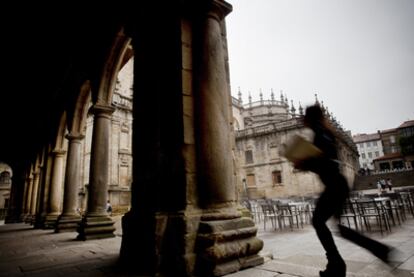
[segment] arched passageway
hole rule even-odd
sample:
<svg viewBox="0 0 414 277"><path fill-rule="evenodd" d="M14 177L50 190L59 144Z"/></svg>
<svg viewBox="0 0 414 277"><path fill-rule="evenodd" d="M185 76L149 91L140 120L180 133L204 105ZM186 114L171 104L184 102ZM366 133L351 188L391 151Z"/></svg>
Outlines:
<svg viewBox="0 0 414 277"><path fill-rule="evenodd" d="M28 150L26 162L18 164L20 180L16 184L20 189L14 205L19 208L13 212L31 223L43 214L46 223L59 213L54 230L76 230L78 238L84 240L113 236L113 222L105 209L111 182L111 121L115 112L114 93L118 74L133 54L132 141L132 176L130 209L122 219L123 236L120 251L120 261L126 266L140 274L148 275L189 276L203 275L218 276L264 262L257 254L264 245L256 236L257 229L250 218L242 217L236 187L233 151L234 146L225 22L225 17L231 10L231 6L222 0L188 1L164 1L162 8L151 2L142 3L138 9L122 9L122 13L103 13L92 23L79 11L84 17L77 18L84 26L66 34L74 41L60 38L69 45L75 44L76 52L71 54L73 59L65 68L66 72L60 87L46 100L51 100L50 118L38 117L42 124L38 131L42 134ZM82 167L87 131L88 113L93 119L90 149L88 178L83 213L79 214L86 166ZM61 122L66 111L66 123ZM58 196L62 196L61 206L56 204L60 201ZM61 146L64 140L68 146Z"/></svg>

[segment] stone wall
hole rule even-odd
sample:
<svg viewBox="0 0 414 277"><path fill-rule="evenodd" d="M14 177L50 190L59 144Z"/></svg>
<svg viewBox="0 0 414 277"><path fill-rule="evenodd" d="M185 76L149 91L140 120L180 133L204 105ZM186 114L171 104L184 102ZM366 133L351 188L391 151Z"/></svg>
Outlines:
<svg viewBox="0 0 414 277"><path fill-rule="evenodd" d="M414 170L407 171L401 171L385 173L365 176L356 175L354 185L354 190L376 189L377 188L376 184L378 180L390 178L394 187L414 186Z"/></svg>

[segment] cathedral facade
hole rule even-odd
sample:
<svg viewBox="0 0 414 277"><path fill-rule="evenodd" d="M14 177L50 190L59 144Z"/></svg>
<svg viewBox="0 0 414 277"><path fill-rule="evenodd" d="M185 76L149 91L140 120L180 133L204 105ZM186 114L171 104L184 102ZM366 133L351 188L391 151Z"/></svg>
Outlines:
<svg viewBox="0 0 414 277"><path fill-rule="evenodd" d="M305 172L294 169L293 164L283 157L283 150L294 135L299 135L309 140L312 140L312 131L304 127L302 120L303 114L303 108L299 106L297 113L292 101L290 107L287 98L281 93L280 100L275 100L273 91L270 100L264 100L260 93L260 100L252 102L250 95L248 104L243 104L240 92L238 99L233 98L233 109L236 143L235 154L237 162L237 175L239 193L250 199L265 198L281 198L314 196L321 192L323 186L318 176L310 172ZM358 168L358 154L356 146L353 142L349 133L345 131L325 110L338 135L338 149L341 162L341 169L351 188Z"/></svg>

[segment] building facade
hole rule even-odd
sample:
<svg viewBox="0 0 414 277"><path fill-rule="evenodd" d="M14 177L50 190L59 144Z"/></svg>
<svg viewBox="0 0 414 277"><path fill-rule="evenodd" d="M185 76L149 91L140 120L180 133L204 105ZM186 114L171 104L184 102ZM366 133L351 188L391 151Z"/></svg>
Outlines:
<svg viewBox="0 0 414 277"><path fill-rule="evenodd" d="M304 127L302 120L303 114L303 109L299 104L298 113L292 103L289 108L287 97L281 94L280 100L275 100L273 92L270 100L263 100L261 96L259 101L253 102L249 96L249 103L243 105L241 98L237 99L233 98L233 113L236 129L236 155L238 163L238 187L241 194L251 198L278 198L314 196L322 190L322 184L316 174L295 170L293 165L281 155L284 147L294 135L300 135L310 140L312 139L312 131ZM356 147L348 133L332 120L331 122L336 129L338 136L338 152L341 162L341 170L352 187L355 174L358 169L358 156Z"/></svg>
<svg viewBox="0 0 414 277"><path fill-rule="evenodd" d="M12 170L9 165L6 164L2 162L0 162L0 219L4 219L5 214L6 213L2 211L6 211L9 205L10 198L10 194L12 183L12 178L13 174Z"/></svg>
<svg viewBox="0 0 414 277"><path fill-rule="evenodd" d="M377 158L373 161L375 165L375 169L379 171L387 171L410 170L414 168L414 120L410 120L404 122L396 128L380 131L378 133L384 146L384 155Z"/></svg>
<svg viewBox="0 0 414 277"><path fill-rule="evenodd" d="M384 154L383 146L380 134L378 132L373 134L357 134L353 136L353 140L357 146L358 151L359 155L359 165L361 169L365 172L369 172L370 171L375 170L374 162L373 161L378 158L383 156Z"/></svg>

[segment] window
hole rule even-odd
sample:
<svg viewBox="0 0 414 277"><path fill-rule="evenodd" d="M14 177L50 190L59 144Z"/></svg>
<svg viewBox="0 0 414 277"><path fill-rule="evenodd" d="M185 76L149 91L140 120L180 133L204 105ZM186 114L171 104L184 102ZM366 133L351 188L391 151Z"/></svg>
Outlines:
<svg viewBox="0 0 414 277"><path fill-rule="evenodd" d="M256 187L255 179L255 175L253 174L248 174L246 179L247 183L247 187Z"/></svg>
<svg viewBox="0 0 414 277"><path fill-rule="evenodd" d="M276 170L272 172L272 179L273 185L281 185L282 183L282 178L281 171Z"/></svg>
<svg viewBox="0 0 414 277"><path fill-rule="evenodd" d="M378 146L377 141L374 141L372 142L373 146Z"/></svg>
<svg viewBox="0 0 414 277"><path fill-rule="evenodd" d="M0 184L10 184L11 182L11 176L10 172L6 171L3 171L0 175Z"/></svg>
<svg viewBox="0 0 414 277"><path fill-rule="evenodd" d="M278 159L279 157L279 155L278 148L273 146L274 147L270 147L270 159Z"/></svg>
<svg viewBox="0 0 414 277"><path fill-rule="evenodd" d="M246 164L250 164L253 163L253 155L252 150L249 150L245 151L245 162Z"/></svg>
<svg viewBox="0 0 414 277"><path fill-rule="evenodd" d="M372 158L372 153L370 151L368 154L368 158Z"/></svg>
<svg viewBox="0 0 414 277"><path fill-rule="evenodd" d="M396 141L395 136L390 136L390 141L391 143L395 143Z"/></svg>
<svg viewBox="0 0 414 277"><path fill-rule="evenodd" d="M376 150L375 155L376 158L379 157L379 151L377 151Z"/></svg>
<svg viewBox="0 0 414 277"><path fill-rule="evenodd" d="M369 147L371 146L371 142L366 142L366 146Z"/></svg>
<svg viewBox="0 0 414 277"><path fill-rule="evenodd" d="M364 160L366 157L365 153L362 153L361 156Z"/></svg>

